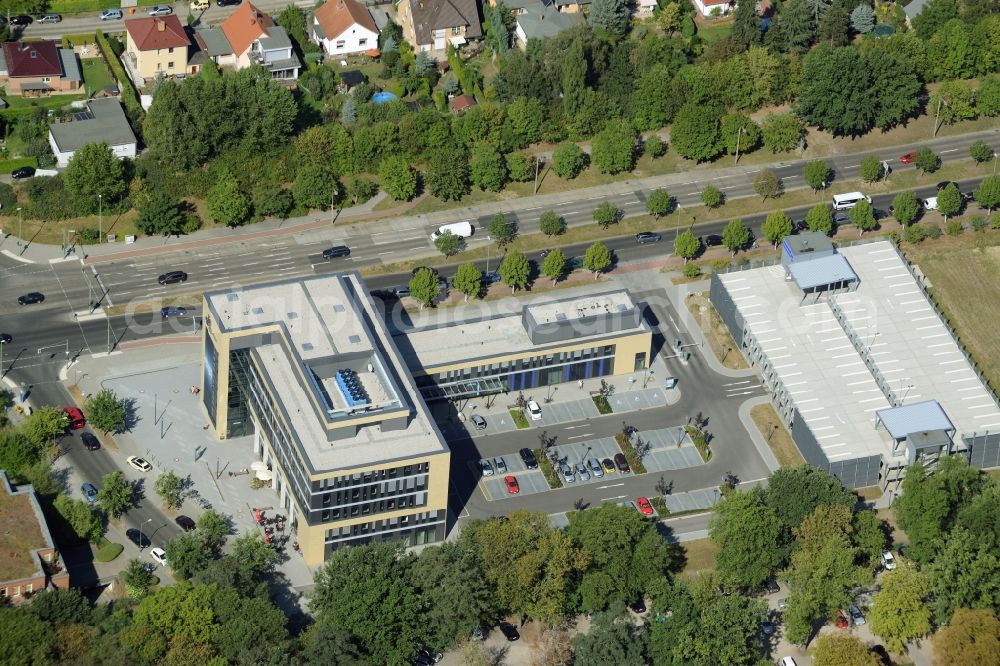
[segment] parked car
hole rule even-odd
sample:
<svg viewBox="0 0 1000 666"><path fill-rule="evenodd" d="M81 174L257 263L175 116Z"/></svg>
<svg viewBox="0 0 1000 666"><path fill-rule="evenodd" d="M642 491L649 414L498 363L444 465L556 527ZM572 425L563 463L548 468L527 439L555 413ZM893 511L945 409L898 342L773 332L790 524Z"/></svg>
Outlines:
<svg viewBox="0 0 1000 666"><path fill-rule="evenodd" d="M513 475L509 475L504 477L504 481L508 494L515 495L519 493L519 485L517 479Z"/></svg>
<svg viewBox="0 0 1000 666"><path fill-rule="evenodd" d="M642 614L646 612L647 608L644 602L642 595L640 594L629 606L630 609L637 614Z"/></svg>
<svg viewBox="0 0 1000 666"><path fill-rule="evenodd" d="M784 656L779 662L778 666L798 666L792 656Z"/></svg>
<svg viewBox="0 0 1000 666"><path fill-rule="evenodd" d="M322 253L322 258L329 260L335 258L349 256L351 251L347 246L342 245L336 246L326 249Z"/></svg>
<svg viewBox="0 0 1000 666"><path fill-rule="evenodd" d="M93 504L97 502L98 491L96 487L88 482L81 485L81 490L85 498L89 503Z"/></svg>
<svg viewBox="0 0 1000 666"><path fill-rule="evenodd" d="M596 478L601 478L605 475L603 469L597 458L592 457L587 460L587 465L592 475Z"/></svg>
<svg viewBox="0 0 1000 666"><path fill-rule="evenodd" d="M12 179L21 179L28 178L34 175L36 171L34 167L26 166L15 169L11 173Z"/></svg>
<svg viewBox="0 0 1000 666"><path fill-rule="evenodd" d="M222 7L236 6L242 3L242 0L217 0L217 6Z"/></svg>
<svg viewBox="0 0 1000 666"><path fill-rule="evenodd" d="M196 524L194 520L189 517L185 515L179 515L175 520L176 523L183 531L188 532L192 531L196 528Z"/></svg>
<svg viewBox="0 0 1000 666"><path fill-rule="evenodd" d="M484 272L482 276L483 281L488 285L495 284L501 282L501 278L500 274L496 271L491 271L487 272Z"/></svg>
<svg viewBox="0 0 1000 666"><path fill-rule="evenodd" d="M478 626L471 632L471 640L480 641L485 640L489 630L482 627Z"/></svg>
<svg viewBox="0 0 1000 666"><path fill-rule="evenodd" d="M859 608L854 604L849 605L849 614L852 621L855 626L860 626L866 623L865 619Z"/></svg>
<svg viewBox="0 0 1000 666"><path fill-rule="evenodd" d="M146 535L138 529L132 528L126 530L126 537L141 549L150 545L150 542Z"/></svg>
<svg viewBox="0 0 1000 666"><path fill-rule="evenodd" d="M922 204L925 209L929 211L933 210L937 210L938 206L938 197L930 197L923 200Z"/></svg>
<svg viewBox="0 0 1000 666"><path fill-rule="evenodd" d="M665 379L665 388L670 389L675 388L678 382L678 378L672 376Z"/></svg>
<svg viewBox="0 0 1000 666"><path fill-rule="evenodd" d="M68 420L69 429L75 430L82 429L86 424L86 420L81 410L75 406L68 406L62 409Z"/></svg>
<svg viewBox="0 0 1000 666"><path fill-rule="evenodd" d="M152 466L149 462L142 458L137 456L131 456L127 458L127 463L132 467L141 472L149 472L152 468Z"/></svg>
<svg viewBox="0 0 1000 666"><path fill-rule="evenodd" d="M575 466L575 470L581 481L588 481L590 478L590 474L586 466L583 462L578 462Z"/></svg>
<svg viewBox="0 0 1000 666"><path fill-rule="evenodd" d="M498 456L494 458L493 463L495 467L498 474L506 474L508 470L505 461L503 457Z"/></svg>
<svg viewBox="0 0 1000 666"><path fill-rule="evenodd" d="M100 450L100 445L99 440L91 433L85 431L81 433L81 439L86 449L89 451Z"/></svg>
<svg viewBox="0 0 1000 666"><path fill-rule="evenodd" d="M562 475L563 479L565 483L574 483L576 479L572 468L566 463L562 462L560 465L560 471Z"/></svg>
<svg viewBox="0 0 1000 666"><path fill-rule="evenodd" d="M519 455L526 468L530 470L538 469L538 464L534 454L529 448L523 448L519 450Z"/></svg>
<svg viewBox="0 0 1000 666"><path fill-rule="evenodd" d="M26 15L16 15L11 17L9 21L10 25L22 27L30 25L33 21L33 17Z"/></svg>
<svg viewBox="0 0 1000 666"><path fill-rule="evenodd" d="M542 412L540 407L536 401L530 400L527 404L527 409L531 420L541 420L542 416Z"/></svg>
<svg viewBox="0 0 1000 666"><path fill-rule="evenodd" d="M489 460L485 459L480 459L479 464L480 470L483 476L490 476L494 475L494 471L492 465Z"/></svg>
<svg viewBox="0 0 1000 666"><path fill-rule="evenodd" d="M604 458L601 463L602 468L606 474L612 474L616 472L616 468L614 462L611 458Z"/></svg>
<svg viewBox="0 0 1000 666"><path fill-rule="evenodd" d="M147 14L152 17L163 16L169 15L173 13L172 7L168 5L157 5L152 7L147 10Z"/></svg>
<svg viewBox="0 0 1000 666"><path fill-rule="evenodd" d="M41 16L38 20L39 24L46 23L58 23L62 21L62 16L59 14L48 14Z"/></svg>
<svg viewBox="0 0 1000 666"><path fill-rule="evenodd" d="M499 623L499 628L502 633L509 642L513 642L519 640L520 636L516 628L509 623L503 621Z"/></svg>
<svg viewBox="0 0 1000 666"><path fill-rule="evenodd" d="M910 164L916 159L917 155L917 151L913 150L899 157L900 163L905 164Z"/></svg>
<svg viewBox="0 0 1000 666"><path fill-rule="evenodd" d="M0 344L9 344L13 341L13 337L9 334L5 333L0 333Z"/></svg>
<svg viewBox="0 0 1000 666"><path fill-rule="evenodd" d="M190 7L191 12L201 12L205 11L209 9L211 5L210 0L191 0L189 7Z"/></svg>
<svg viewBox="0 0 1000 666"><path fill-rule="evenodd" d="M484 417L478 414L473 414L470 419L474 426L478 430L483 430L487 427L487 423Z"/></svg>
<svg viewBox="0 0 1000 666"><path fill-rule="evenodd" d="M186 313L186 309L182 307L170 306L161 308L160 314L161 312L161 318L166 319L166 318L184 316Z"/></svg>
<svg viewBox="0 0 1000 666"><path fill-rule="evenodd" d="M19 305L24 305L35 304L43 302L45 298L43 294L38 292L30 292L19 297L18 297L17 301Z"/></svg>
<svg viewBox="0 0 1000 666"><path fill-rule="evenodd" d="M116 20L121 20L123 16L122 10L118 8L109 8L102 11L99 17L101 21Z"/></svg>
<svg viewBox="0 0 1000 666"><path fill-rule="evenodd" d="M163 566L167 566L167 560L165 551L159 547L155 547L151 549L150 554L153 560L159 564Z"/></svg>
<svg viewBox="0 0 1000 666"><path fill-rule="evenodd" d="M765 582L765 589L767 593L772 594L780 592L780 587L774 579L767 579Z"/></svg>
<svg viewBox="0 0 1000 666"><path fill-rule="evenodd" d="M650 502L646 497L640 497L636 499L636 503L641 513L646 516L651 516L654 514L654 510Z"/></svg>
<svg viewBox="0 0 1000 666"><path fill-rule="evenodd" d="M702 238L702 243L707 247L720 246L723 244L723 240L721 236L716 234L711 234Z"/></svg>
<svg viewBox="0 0 1000 666"><path fill-rule="evenodd" d="M804 220L794 221L794 233L801 233L809 230L808 223Z"/></svg>
<svg viewBox="0 0 1000 666"><path fill-rule="evenodd" d="M661 239L661 235L654 232L639 232L635 237L637 244L641 245L659 242Z"/></svg>
<svg viewBox="0 0 1000 666"><path fill-rule="evenodd" d="M626 473L630 473L630 467L623 453L619 453L614 455L614 461L618 469L618 471L624 474Z"/></svg>
<svg viewBox="0 0 1000 666"><path fill-rule="evenodd" d="M940 191L950 185L955 185L956 188L960 190L958 183L951 181L943 181L936 184L936 189Z"/></svg>
<svg viewBox="0 0 1000 666"><path fill-rule="evenodd" d="M845 613L841 610L837 610L834 619L836 628L846 629L849 625L849 621Z"/></svg>
<svg viewBox="0 0 1000 666"><path fill-rule="evenodd" d="M851 224L852 220L849 214L845 211L839 211L833 213L833 221L835 225L840 225Z"/></svg>
<svg viewBox="0 0 1000 666"><path fill-rule="evenodd" d="M630 508L638 512L639 510L635 502L631 500L629 500L621 503L621 505L627 508Z"/></svg>
<svg viewBox="0 0 1000 666"><path fill-rule="evenodd" d="M884 568L887 570L894 570L896 567L896 563L893 554L890 550L884 550L881 555Z"/></svg>
<svg viewBox="0 0 1000 666"><path fill-rule="evenodd" d="M787 609L788 603L788 599L789 598L785 597L784 598L780 598L777 603L777 606L779 610L783 610Z"/></svg>
<svg viewBox="0 0 1000 666"><path fill-rule="evenodd" d="M410 295L410 290L408 286L399 286L401 287L396 287L391 290L392 294L399 298L405 297Z"/></svg>
<svg viewBox="0 0 1000 666"><path fill-rule="evenodd" d="M414 664L418 666L431 666L441 661L443 657L443 653L432 653L425 648L420 648L414 658Z"/></svg>
<svg viewBox="0 0 1000 666"><path fill-rule="evenodd" d="M761 630L764 635L769 636L773 635L774 631L774 625L769 621L764 621L761 625Z"/></svg>
<svg viewBox="0 0 1000 666"><path fill-rule="evenodd" d="M162 274L158 278L158 284L163 285L186 282L188 276L186 272L182 271L172 271Z"/></svg>

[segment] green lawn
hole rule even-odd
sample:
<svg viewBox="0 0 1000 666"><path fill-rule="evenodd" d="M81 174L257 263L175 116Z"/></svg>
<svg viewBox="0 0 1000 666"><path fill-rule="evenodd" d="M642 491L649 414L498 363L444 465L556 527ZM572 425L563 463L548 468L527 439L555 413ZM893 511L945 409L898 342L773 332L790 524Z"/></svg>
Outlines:
<svg viewBox="0 0 1000 666"><path fill-rule="evenodd" d="M727 20L723 22L714 22L710 25L705 26L701 25L698 26L698 36L704 44L709 45L718 41L729 35L732 29L733 21Z"/></svg>
<svg viewBox="0 0 1000 666"><path fill-rule="evenodd" d="M88 95L92 95L95 92L99 91L112 84L112 79L102 58L88 58L81 59L82 69L85 85Z"/></svg>
<svg viewBox="0 0 1000 666"><path fill-rule="evenodd" d="M75 101L86 99L83 93L68 95L54 95L43 98L26 98L14 95L9 95L4 97L8 107L0 112L2 116L9 120L28 115L35 109L39 108L46 109L58 109Z"/></svg>

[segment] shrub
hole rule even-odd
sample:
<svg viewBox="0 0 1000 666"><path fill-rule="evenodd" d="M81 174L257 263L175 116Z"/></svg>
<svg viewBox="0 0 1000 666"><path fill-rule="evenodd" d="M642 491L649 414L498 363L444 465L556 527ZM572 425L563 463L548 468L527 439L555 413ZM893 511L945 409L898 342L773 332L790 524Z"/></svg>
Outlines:
<svg viewBox="0 0 1000 666"><path fill-rule="evenodd" d="M654 159L660 157L666 153L667 146L660 137L661 136L655 134L645 139L643 148L646 155Z"/></svg>
<svg viewBox="0 0 1000 666"><path fill-rule="evenodd" d="M78 231L76 235L77 241L81 244L92 244L97 243L100 239L99 229L87 227Z"/></svg>
<svg viewBox="0 0 1000 666"><path fill-rule="evenodd" d="M8 183L0 183L0 210L9 210L16 207L17 198L14 190Z"/></svg>
<svg viewBox="0 0 1000 666"><path fill-rule="evenodd" d="M956 219L953 219L947 222L945 230L947 234L951 236L955 236L959 235L963 233L964 229L963 225L961 221Z"/></svg>
<svg viewBox="0 0 1000 666"><path fill-rule="evenodd" d="M973 230L978 232L986 229L988 225L988 221L984 216L980 215L975 215L970 218L970 226Z"/></svg>
<svg viewBox="0 0 1000 666"><path fill-rule="evenodd" d="M30 180L26 187L29 202L27 208L28 215L37 219L53 221L69 218L76 214L71 198L65 188L61 176L36 176Z"/></svg>
<svg viewBox="0 0 1000 666"><path fill-rule="evenodd" d="M698 277L701 273L701 268L697 264L689 263L684 265L683 271L683 275L688 278L693 278Z"/></svg>
<svg viewBox="0 0 1000 666"><path fill-rule="evenodd" d="M565 232L566 225L565 220L554 211L547 211L541 215L539 222L540 231L549 236L560 235Z"/></svg>
<svg viewBox="0 0 1000 666"><path fill-rule="evenodd" d="M907 242L915 244L923 241L927 236L926 229L920 224L912 224L905 228L903 237Z"/></svg>
<svg viewBox="0 0 1000 666"><path fill-rule="evenodd" d="M588 156L579 146L574 143L563 143L557 147L553 153L552 160L552 168L559 177L565 179L573 179L586 167L589 160Z"/></svg>
<svg viewBox="0 0 1000 666"><path fill-rule="evenodd" d="M939 225L935 224L929 224L926 233L927 238L934 239L938 238L942 235L942 231Z"/></svg>

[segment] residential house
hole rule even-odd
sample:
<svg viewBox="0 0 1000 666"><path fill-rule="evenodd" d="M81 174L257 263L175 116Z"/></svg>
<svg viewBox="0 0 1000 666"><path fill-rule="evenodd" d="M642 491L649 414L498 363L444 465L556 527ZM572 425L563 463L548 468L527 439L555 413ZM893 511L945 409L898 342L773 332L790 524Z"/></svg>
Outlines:
<svg viewBox="0 0 1000 666"><path fill-rule="evenodd" d="M107 143L118 158L135 158L137 140L119 101L114 98L102 98L87 101L87 110L70 114L49 125L49 142L59 167L65 167L77 149L88 143Z"/></svg>
<svg viewBox="0 0 1000 666"><path fill-rule="evenodd" d="M171 76L187 73L187 69L190 40L176 14L160 17L146 17L126 20L125 25L127 34L125 54L134 73L144 80L150 80L160 76Z"/></svg>
<svg viewBox="0 0 1000 666"><path fill-rule="evenodd" d="M267 68L275 80L294 81L298 79L301 63L293 49L291 41L284 29L274 23L272 18L249 2L243 2L236 11L217 28L197 29L194 38L205 57L221 67L231 67L238 70L258 64Z"/></svg>
<svg viewBox="0 0 1000 666"><path fill-rule="evenodd" d="M366 8L356 0L329 0L313 13L311 37L314 42L321 46L327 55L334 56L361 53L378 48L378 38L379 30L373 17Z"/></svg>
<svg viewBox="0 0 1000 666"><path fill-rule="evenodd" d="M591 3L590 0L555 0L554 4L560 13L582 13L586 7L588 10Z"/></svg>
<svg viewBox="0 0 1000 666"><path fill-rule="evenodd" d="M904 14L905 14L907 23L912 26L912 21L923 9L929 0L911 0L913 1L903 7Z"/></svg>
<svg viewBox="0 0 1000 666"><path fill-rule="evenodd" d="M735 3L731 0L693 0L696 7L704 17L710 17L718 15L723 15L729 12Z"/></svg>
<svg viewBox="0 0 1000 666"><path fill-rule="evenodd" d="M482 36L482 31L477 0L398 0L397 9L397 18L402 30L404 39L419 51L444 51L449 44L457 47Z"/></svg>
<svg viewBox="0 0 1000 666"><path fill-rule="evenodd" d="M79 63L73 49L60 49L54 41L42 40L31 42L5 42L0 53L0 83L9 95L37 96L78 91L81 87L83 79Z"/></svg>
<svg viewBox="0 0 1000 666"><path fill-rule="evenodd" d="M455 114L460 114L473 107L478 105L478 103L472 95L463 94L455 97L450 101L450 111Z"/></svg>
<svg viewBox="0 0 1000 666"><path fill-rule="evenodd" d="M23 485L14 490L4 470L0 470L0 514L3 524L0 534L0 604L7 600L17 604L50 587L69 588L71 575L59 564L59 555L37 497L31 485Z"/></svg>
<svg viewBox="0 0 1000 666"><path fill-rule="evenodd" d="M515 42L519 48L524 49L529 39L541 39L552 37L569 28L585 23L584 15L579 12L564 13L559 11L552 6L544 6L540 3L524 9L514 17L516 24L514 34Z"/></svg>
<svg viewBox="0 0 1000 666"><path fill-rule="evenodd" d="M634 0L633 9L633 16L640 17L648 17L652 16L658 4L657 0Z"/></svg>

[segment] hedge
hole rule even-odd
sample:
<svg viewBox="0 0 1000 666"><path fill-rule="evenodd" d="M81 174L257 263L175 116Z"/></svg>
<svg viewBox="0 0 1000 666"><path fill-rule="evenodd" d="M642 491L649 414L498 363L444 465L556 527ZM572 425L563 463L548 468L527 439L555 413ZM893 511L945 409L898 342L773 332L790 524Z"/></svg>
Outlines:
<svg viewBox="0 0 1000 666"><path fill-rule="evenodd" d="M9 174L14 170L23 167L28 166L37 168L37 159L34 157L24 157L12 159L0 160L0 174Z"/></svg>
<svg viewBox="0 0 1000 666"><path fill-rule="evenodd" d="M116 3L110 3L106 0L50 0L47 6L46 13L58 13L63 15L85 13L98 13L109 7L115 7L120 6ZM138 0L138 6L150 6L158 4L162 4L162 0ZM124 17L129 18L127 9L123 9Z"/></svg>
<svg viewBox="0 0 1000 666"><path fill-rule="evenodd" d="M61 39L61 44L62 48L69 48L89 44L95 41L95 33L85 33L83 34L73 34L63 35Z"/></svg>
<svg viewBox="0 0 1000 666"><path fill-rule="evenodd" d="M141 136L141 121L144 116L144 112L141 106L138 93L131 79L127 74L103 31L96 31L96 37L97 43L114 76L118 80L120 89L120 97L137 136Z"/></svg>

